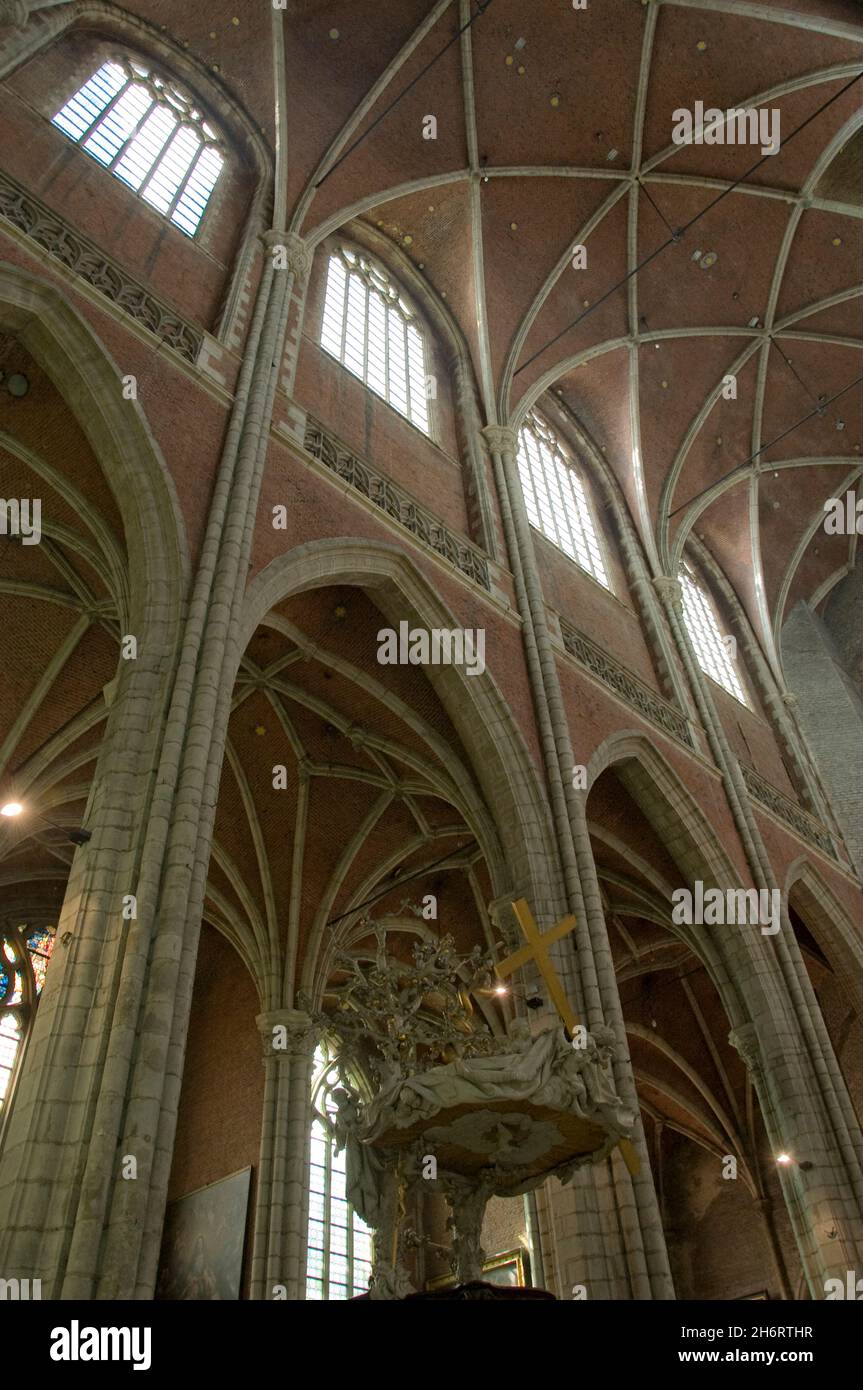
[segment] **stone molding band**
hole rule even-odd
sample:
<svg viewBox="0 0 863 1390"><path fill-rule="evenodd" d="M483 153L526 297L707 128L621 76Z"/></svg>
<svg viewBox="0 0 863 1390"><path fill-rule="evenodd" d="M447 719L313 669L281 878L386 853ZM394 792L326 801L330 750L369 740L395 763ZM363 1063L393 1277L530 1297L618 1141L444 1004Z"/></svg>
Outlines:
<svg viewBox="0 0 863 1390"><path fill-rule="evenodd" d="M491 587L488 559L471 542L451 531L442 521L416 501L403 489L362 459L318 421L309 415L306 422L303 448L307 452L405 528L418 540L444 558L476 584L490 593Z"/></svg>
<svg viewBox="0 0 863 1390"><path fill-rule="evenodd" d="M197 362L204 340L203 331L190 325L174 310L146 289L87 238L75 231L57 214L27 192L10 176L4 173L0 177L0 215L113 303L132 319L193 364Z"/></svg>

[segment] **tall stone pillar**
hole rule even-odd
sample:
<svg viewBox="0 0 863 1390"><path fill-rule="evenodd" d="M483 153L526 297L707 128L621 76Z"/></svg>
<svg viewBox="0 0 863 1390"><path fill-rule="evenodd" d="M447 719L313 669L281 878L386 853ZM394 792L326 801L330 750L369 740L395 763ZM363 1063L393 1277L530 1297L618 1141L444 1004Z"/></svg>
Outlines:
<svg viewBox="0 0 863 1390"><path fill-rule="evenodd" d="M776 1047L763 1044L756 1027L748 1023L732 1031L728 1039L743 1059L758 1097L773 1155L786 1151L794 1161L787 1165L777 1164L784 1199L813 1298L824 1297L824 1279L841 1274L859 1262L860 1248L850 1232L842 1192L830 1180L831 1156L812 1127L812 1118L802 1106L799 1116L789 1113L788 1098L781 1095L774 1069L776 1065ZM770 1216L768 1234L784 1290L788 1292L786 1275L777 1246L775 1227Z"/></svg>
<svg viewBox="0 0 863 1390"><path fill-rule="evenodd" d="M251 1296L260 1299L303 1298L308 1218L308 1161L311 1112L311 1084L316 1035L308 1015L299 1010L285 1009L262 1014L257 1021L262 1038L265 1075L265 1097L256 1203Z"/></svg>
<svg viewBox="0 0 863 1390"><path fill-rule="evenodd" d="M63 1245L71 1224L70 1214L82 1197L79 1182L87 1148L91 1104L105 1076L104 1041L108 1038L130 1058L137 1014L135 995L120 983L125 960L142 961L142 930L135 903L123 900L136 892L137 862L153 809L153 767L158 764L164 733L176 651L160 650L150 631L138 632L139 656L122 667L90 793L86 822L92 838L76 852L56 930L56 946L7 1121L0 1165L0 1269L9 1277L41 1278L46 1297L59 1296ZM116 1113L123 1099L117 1095L113 1103Z"/></svg>
<svg viewBox="0 0 863 1390"><path fill-rule="evenodd" d="M61 921L61 946L68 930L74 945L61 973L52 970L55 1007L38 1012L36 1046L28 1049L9 1142L0 1164L0 1268L23 1277L40 1277L49 1298L149 1298L153 1294L172 1153L202 909L235 669L239 656L236 645L291 290L295 276L308 274L310 254L300 238L275 232L266 236L264 268L216 479L179 654L170 676L167 717L121 686L112 715L112 740L100 759L95 798L93 841L79 854ZM127 895L134 901L134 915L128 922L120 913ZM40 1150L31 1140L35 1133L45 1140Z"/></svg>
<svg viewBox="0 0 863 1390"><path fill-rule="evenodd" d="M641 1165L639 1173L631 1178L618 1154L601 1167L581 1169L571 1186L552 1196L559 1223L558 1276L560 1287L586 1283L589 1297L673 1298L671 1275L646 1147L598 879L586 819L584 796L573 789L574 754L533 542L517 468L518 435L510 428L491 426L482 431L492 457L500 507L523 628L525 651L569 910L576 916L576 972L587 1027L605 1024L614 1030L617 1041L614 1074L620 1096L637 1117L632 1140Z"/></svg>
<svg viewBox="0 0 863 1390"><path fill-rule="evenodd" d="M448 363L452 382L456 417L459 428L460 444L466 476L465 488L468 500L468 512L473 537L495 562L501 561L501 550L487 474L487 465L481 437L481 419L471 363L462 350L453 353Z"/></svg>
<svg viewBox="0 0 863 1390"><path fill-rule="evenodd" d="M752 1071L774 1153L787 1149L796 1161L782 1172L783 1189L813 1297L823 1296L824 1279L852 1267L863 1251L863 1137L842 1076L788 914L787 902L781 899L781 929L760 952L755 943L744 955L742 942L730 943L738 953L732 972L750 1011L749 1030L738 1027L732 1037ZM678 580L664 575L654 581L695 697L756 888L778 893L778 883L751 807L740 767L727 739L708 684L700 668L683 620L681 589Z"/></svg>

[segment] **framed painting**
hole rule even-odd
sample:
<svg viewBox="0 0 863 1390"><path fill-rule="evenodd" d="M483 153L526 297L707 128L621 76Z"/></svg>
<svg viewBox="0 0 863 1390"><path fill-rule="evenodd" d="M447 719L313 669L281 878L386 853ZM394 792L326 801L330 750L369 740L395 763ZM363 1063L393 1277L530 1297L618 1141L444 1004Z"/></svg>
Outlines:
<svg viewBox="0 0 863 1390"><path fill-rule="evenodd" d="M483 1265L482 1280L488 1283L509 1287L526 1287L526 1253L521 1247L488 1258ZM432 1278L427 1284L427 1289L431 1291L456 1285L456 1280L452 1274Z"/></svg>
<svg viewBox="0 0 863 1390"><path fill-rule="evenodd" d="M494 1284L511 1287L525 1287L525 1254L521 1247L493 1257L483 1264L483 1279L487 1282Z"/></svg>
<svg viewBox="0 0 863 1390"><path fill-rule="evenodd" d="M155 1298L161 1300L231 1301L239 1299L240 1293L250 1185L251 1168L247 1168L169 1203L166 1212Z"/></svg>

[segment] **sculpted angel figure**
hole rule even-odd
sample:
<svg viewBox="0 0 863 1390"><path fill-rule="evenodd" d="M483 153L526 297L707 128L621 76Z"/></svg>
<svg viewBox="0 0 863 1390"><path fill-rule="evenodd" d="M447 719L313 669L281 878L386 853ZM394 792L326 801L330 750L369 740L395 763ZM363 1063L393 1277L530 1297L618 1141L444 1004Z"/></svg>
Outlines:
<svg viewBox="0 0 863 1390"><path fill-rule="evenodd" d="M367 1224L377 1227L380 1218L382 1191L382 1163L373 1149L358 1140L357 1133L362 1121L361 1099L357 1092L343 1087L333 1089L332 1096L337 1108L333 1121L336 1153L346 1150L346 1197L355 1210Z"/></svg>

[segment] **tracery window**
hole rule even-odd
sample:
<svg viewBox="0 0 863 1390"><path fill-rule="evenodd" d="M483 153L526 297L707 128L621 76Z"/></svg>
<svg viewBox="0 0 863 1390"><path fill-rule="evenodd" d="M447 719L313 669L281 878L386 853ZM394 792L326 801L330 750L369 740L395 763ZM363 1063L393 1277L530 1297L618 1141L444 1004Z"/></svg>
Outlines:
<svg viewBox="0 0 863 1390"><path fill-rule="evenodd" d="M337 1106L332 1094L343 1084L343 1075L333 1050L327 1042L322 1042L315 1052L312 1087L313 1122L311 1136L310 1183L306 1298L310 1300L342 1300L367 1291L372 1261L372 1231L352 1209L346 1196L345 1151L336 1154L334 1122Z"/></svg>
<svg viewBox="0 0 863 1390"><path fill-rule="evenodd" d="M716 682L743 704L747 704L746 697L727 643L723 639L714 609L706 593L690 571L684 567L680 573L684 620L701 669Z"/></svg>
<svg viewBox="0 0 863 1390"><path fill-rule="evenodd" d="M136 61L123 57L107 61L52 118L53 124L188 236L194 236L224 164L223 145L191 98L174 84Z"/></svg>
<svg viewBox="0 0 863 1390"><path fill-rule="evenodd" d="M46 970L54 945L54 928L33 929L24 925L3 932L0 936L0 1118L5 1110L11 1093L10 1089L23 1044L26 1039L35 1011L36 1004L44 983Z"/></svg>
<svg viewBox="0 0 863 1390"><path fill-rule="evenodd" d="M330 254L320 344L357 377L427 435L430 431L426 375L425 343L419 320L401 292L379 264L343 245Z"/></svg>
<svg viewBox="0 0 863 1390"><path fill-rule="evenodd" d="M586 490L573 462L558 437L540 414L533 410L519 432L518 463L528 517L531 523L604 587L611 588Z"/></svg>

